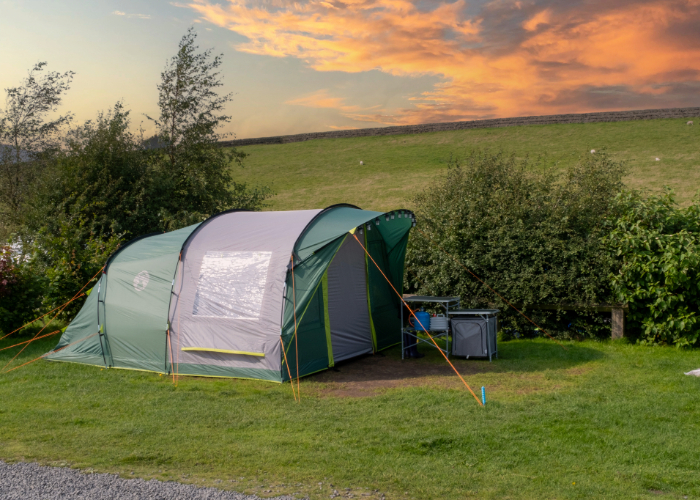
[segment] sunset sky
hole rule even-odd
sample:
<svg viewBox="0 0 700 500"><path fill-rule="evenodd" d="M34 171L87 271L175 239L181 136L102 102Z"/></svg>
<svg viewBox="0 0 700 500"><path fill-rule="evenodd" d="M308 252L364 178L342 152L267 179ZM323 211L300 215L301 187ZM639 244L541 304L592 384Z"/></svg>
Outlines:
<svg viewBox="0 0 700 500"><path fill-rule="evenodd" d="M200 46L223 53L225 90L237 94L228 111L233 117L229 130L241 138L327 130L515 116L700 105L700 0L641 0L424 1L388 0L304 1L270 0L94 1L0 0L0 87L16 86L35 62L48 61L50 70L77 72L73 87L64 102L63 111L72 111L80 123L123 98L137 126L145 113L155 113L159 74L189 26L195 25Z"/></svg>

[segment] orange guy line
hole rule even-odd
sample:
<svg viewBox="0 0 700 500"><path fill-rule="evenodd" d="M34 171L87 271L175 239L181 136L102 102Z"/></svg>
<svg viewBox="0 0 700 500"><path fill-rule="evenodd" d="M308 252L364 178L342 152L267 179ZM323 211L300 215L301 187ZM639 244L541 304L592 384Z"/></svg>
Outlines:
<svg viewBox="0 0 700 500"><path fill-rule="evenodd" d="M6 350L20 345L30 343L34 341L34 340L38 340L55 334L61 332L61 330L55 330L55 331L26 341L15 344L14 345L2 348L0 351Z"/></svg>
<svg viewBox="0 0 700 500"><path fill-rule="evenodd" d="M52 322L65 308L69 304L84 294L81 293L85 287L104 269L104 265L93 277L89 279L86 283L74 296L71 300L64 304L61 308L41 330L36 334L32 340L36 340L36 339ZM27 344L2 368L3 372L14 360L14 359L22 353L28 344Z"/></svg>
<svg viewBox="0 0 700 500"><path fill-rule="evenodd" d="M353 232L353 236L363 249L367 255L390 285L392 289L396 292L402 302L409 310L411 314L420 325L433 343L466 387L480 405L483 406L482 402L476 395L464 379L445 354L439 347L433 338L425 327L416 316L408 305L404 300L402 296L396 289L366 249Z"/></svg>
<svg viewBox="0 0 700 500"><path fill-rule="evenodd" d="M294 387L293 379L291 373L289 365L287 359L283 341L282 337L280 334L281 348L284 356L285 364L286 365L290 380L290 382L292 389L295 401L297 401L296 394Z"/></svg>
<svg viewBox="0 0 700 500"><path fill-rule="evenodd" d="M180 295L178 295L178 299L176 304L177 310L177 330L178 328L177 336L178 344L176 352L176 387L179 382L179 355L181 347L180 332L181 328L180 321ZM179 268L181 272L180 279L180 293L181 293L184 280L184 264L181 258L181 253L180 251L179 260Z"/></svg>
<svg viewBox="0 0 700 500"><path fill-rule="evenodd" d="M68 302L64 304L63 304L40 316L19 328L11 332L0 338L0 340L2 340L8 337L14 333L22 329L47 315L60 308L68 304Z"/></svg>
<svg viewBox="0 0 700 500"><path fill-rule="evenodd" d="M175 372L173 369L173 362L172 347L170 339L170 331L169 329L166 331L167 335L168 349L170 357L171 369L173 381L173 384L175 384Z"/></svg>
<svg viewBox="0 0 700 500"><path fill-rule="evenodd" d="M49 326L52 322L65 308L69 304L74 300L80 296L76 296L68 302L63 305L60 309L42 329L32 338L30 342L38 339L40 334ZM15 355L2 369L3 371L15 360L26 348L30 344L26 343L22 349L17 353Z"/></svg>
<svg viewBox="0 0 700 500"><path fill-rule="evenodd" d="M36 361L43 358L48 355L52 353L58 352L70 346L88 339L98 334L99 332L89 336L67 345L57 350L46 353L41 356L23 364L2 373L8 373L12 371L20 368Z"/></svg>

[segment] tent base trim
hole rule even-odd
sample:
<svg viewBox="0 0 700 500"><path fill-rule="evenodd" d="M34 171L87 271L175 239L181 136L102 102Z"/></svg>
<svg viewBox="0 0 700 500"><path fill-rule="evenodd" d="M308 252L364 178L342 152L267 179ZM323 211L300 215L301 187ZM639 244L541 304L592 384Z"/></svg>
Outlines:
<svg viewBox="0 0 700 500"><path fill-rule="evenodd" d="M328 370L331 367L327 367L316 370L312 372L307 373L300 375L299 379L304 378L317 373ZM287 382L290 380L289 379L285 377L285 378L281 383Z"/></svg>
<svg viewBox="0 0 700 500"><path fill-rule="evenodd" d="M58 359L48 357L44 358L49 361L69 363L76 364L81 364L81 365L98 367L102 369L115 369L122 370L137 371L151 373L155 373L163 375L167 375L168 373L164 371L156 371L152 370L135 368L125 367L121 367L115 366L109 367L102 364L98 365L97 364L87 363L80 361L72 361L64 359Z"/></svg>
<svg viewBox="0 0 700 500"><path fill-rule="evenodd" d="M99 365L75 361L70 361L62 359L52 359L47 357L45 360L55 362L59 362L75 364L80 364L86 366L98 367L102 369L113 369L120 370L137 371L151 373L156 373L162 375L169 375L173 373L155 371L151 370L125 367L106 367L103 365ZM232 378L246 380L256 380L281 384L282 380L273 380L268 378L250 377L227 375L217 375L194 373L185 373L179 372L177 376L216 378Z"/></svg>
<svg viewBox="0 0 700 500"><path fill-rule="evenodd" d="M96 364L88 363L80 361L73 361L65 359L56 358L52 358L48 356L44 358L46 361L57 362L76 364L82 364L80 365L99 367L103 369L104 369L108 368L103 364L98 365Z"/></svg>
<svg viewBox="0 0 700 500"><path fill-rule="evenodd" d="M282 382L282 377L280 371L258 368L230 367L215 365L191 364L187 363L179 363L179 365L173 367L177 375L183 375L209 377L231 378L250 379L265 380L280 383Z"/></svg>
<svg viewBox="0 0 700 500"><path fill-rule="evenodd" d="M181 373L177 373L176 376L178 377L182 376L193 377L216 378L234 379L243 380L254 380L263 382L267 382L279 384L284 383L280 380L274 380L259 378L248 377L236 376L212 375L200 374L189 373L185 374Z"/></svg>
<svg viewBox="0 0 700 500"><path fill-rule="evenodd" d="M377 350L377 352L379 352L401 344L401 342L400 341L393 344L388 345Z"/></svg>

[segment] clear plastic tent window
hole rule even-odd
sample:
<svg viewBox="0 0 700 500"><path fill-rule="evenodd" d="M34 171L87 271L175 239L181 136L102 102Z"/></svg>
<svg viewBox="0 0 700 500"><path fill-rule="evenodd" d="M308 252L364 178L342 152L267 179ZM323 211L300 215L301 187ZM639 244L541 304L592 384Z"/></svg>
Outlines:
<svg viewBox="0 0 700 500"><path fill-rule="evenodd" d="M193 308L193 316L236 319L257 320L260 316L269 266L272 252L257 252L253 251L229 252L208 251L203 258Z"/></svg>

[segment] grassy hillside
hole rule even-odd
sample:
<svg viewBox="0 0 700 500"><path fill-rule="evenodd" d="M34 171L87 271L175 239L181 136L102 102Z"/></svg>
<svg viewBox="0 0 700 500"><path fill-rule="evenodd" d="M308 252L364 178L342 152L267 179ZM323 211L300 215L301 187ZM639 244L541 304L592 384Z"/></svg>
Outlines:
<svg viewBox="0 0 700 500"><path fill-rule="evenodd" d="M245 169L235 169L236 179L255 183L271 185L277 194L272 200L270 209L279 210L318 208L341 202L351 203L369 209L386 210L409 206L413 194L446 168L446 163L451 155L460 156L475 148L533 156L546 155L546 164L551 168L564 168L592 149L604 149L629 165L628 185L637 188L660 189L664 184L674 188L681 203L688 204L700 186L700 119L695 118L695 126L686 126L687 119L654 120L630 122L532 126L469 130L409 135L344 139L326 139L279 145L246 146L240 149L250 154Z"/></svg>

